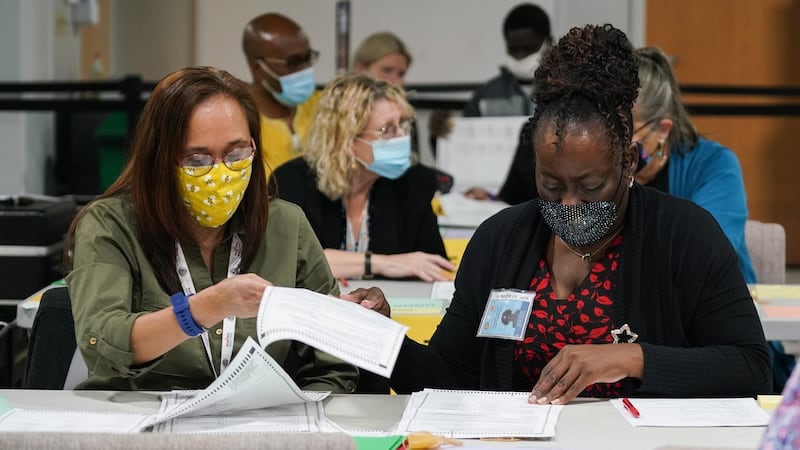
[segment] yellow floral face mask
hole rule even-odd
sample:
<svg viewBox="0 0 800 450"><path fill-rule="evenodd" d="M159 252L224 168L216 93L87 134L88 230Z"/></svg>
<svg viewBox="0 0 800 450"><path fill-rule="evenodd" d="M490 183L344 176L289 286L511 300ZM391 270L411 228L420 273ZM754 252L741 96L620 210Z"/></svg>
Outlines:
<svg viewBox="0 0 800 450"><path fill-rule="evenodd" d="M249 183L252 166L252 154L250 158L237 162L229 167L225 164L215 163L209 172L198 177L186 172L201 168L183 167L178 166L178 176L179 192L184 203L192 215L199 224L206 227L216 228L225 224L236 210L241 201Z"/></svg>

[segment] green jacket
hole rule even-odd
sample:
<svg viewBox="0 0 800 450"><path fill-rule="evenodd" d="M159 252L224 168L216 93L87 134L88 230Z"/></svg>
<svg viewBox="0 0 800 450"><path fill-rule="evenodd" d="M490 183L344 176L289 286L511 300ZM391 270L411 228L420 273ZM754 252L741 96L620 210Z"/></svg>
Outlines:
<svg viewBox="0 0 800 450"><path fill-rule="evenodd" d="M136 230L136 217L128 196L98 200L88 206L76 229L73 269L66 279L72 301L77 342L89 369L89 378L77 388L115 390L203 389L214 380L200 337L185 341L147 365L132 367L130 336L132 325L140 315L170 307L170 294L163 291L140 245ZM322 293L338 295L338 284L332 275L319 242L299 207L279 199L270 202L268 227L262 245L247 272L256 273L277 286L302 287ZM279 341L268 346L267 351L292 377L302 389L348 393L354 390L358 377L355 367L299 342ZM210 274L204 264L198 248L185 246L184 251L197 292L225 279L231 242L230 231L214 254L214 273ZM234 356L249 335L257 340L255 318L236 320ZM221 322L208 330L214 365L219 371L222 327ZM230 226L237 226L235 217Z"/></svg>

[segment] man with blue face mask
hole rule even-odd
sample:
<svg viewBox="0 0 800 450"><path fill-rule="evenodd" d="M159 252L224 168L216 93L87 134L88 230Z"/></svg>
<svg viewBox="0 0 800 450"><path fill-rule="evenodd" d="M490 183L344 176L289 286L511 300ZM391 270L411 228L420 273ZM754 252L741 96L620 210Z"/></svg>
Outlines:
<svg viewBox="0 0 800 450"><path fill-rule="evenodd" d="M298 24L285 16L275 13L266 13L253 19L246 25L243 35L242 45L252 76L252 85L262 124L262 148L270 170L299 155L302 143L308 130L312 114L320 94L315 91L315 82L313 66L318 57L318 52L310 47L310 41Z"/></svg>

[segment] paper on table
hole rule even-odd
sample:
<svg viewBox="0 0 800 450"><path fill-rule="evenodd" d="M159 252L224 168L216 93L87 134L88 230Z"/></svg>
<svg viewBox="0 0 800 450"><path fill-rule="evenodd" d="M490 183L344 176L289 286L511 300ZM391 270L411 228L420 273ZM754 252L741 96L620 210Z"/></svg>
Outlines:
<svg viewBox="0 0 800 450"><path fill-rule="evenodd" d="M270 286L265 289L257 316L257 333L262 347L277 340L288 339L299 341L367 370L388 378L391 374L408 327L356 304L305 289Z"/></svg>
<svg viewBox="0 0 800 450"><path fill-rule="evenodd" d="M14 408L0 417L0 432L26 432L30 433L43 432L72 432L95 433L136 433L145 428L148 420L151 416L141 414L79 411L31 410L18 409Z"/></svg>
<svg viewBox="0 0 800 450"><path fill-rule="evenodd" d="M555 428L562 406L529 404L527 400L530 394L523 392L471 391L426 389L412 394L396 430L403 433L418 431L425 431L454 438L499 438L506 437L529 438L555 437Z"/></svg>
<svg viewBox="0 0 800 450"><path fill-rule="evenodd" d="M219 414L211 416L178 417L156 425L152 432L206 433L229 432L317 432L328 431L323 409L321 402L306 402L245 411L238 411L226 414ZM185 401L185 397L178 393L167 393L162 396L162 408L166 405L167 410L172 405Z"/></svg>
<svg viewBox="0 0 800 450"><path fill-rule="evenodd" d="M400 297L393 297L389 301L391 308L392 316L405 315L442 315L444 308L444 300L437 298L418 298L412 297L408 298Z"/></svg>
<svg viewBox="0 0 800 450"><path fill-rule="evenodd" d="M761 303L768 303L777 300L800 300L800 285L782 284L750 284L750 289L753 299Z"/></svg>
<svg viewBox="0 0 800 450"><path fill-rule="evenodd" d="M621 399L614 399L610 400L612 404L632 426L669 427L715 427L738 426L767 426L769 419L769 415L761 409L753 398L715 398L681 399L644 399L634 398L630 399L640 414L639 418L635 418L623 407Z"/></svg>
<svg viewBox="0 0 800 450"><path fill-rule="evenodd" d="M452 175L455 182L452 192L461 192L472 187L481 187L494 192L499 188L508 172L519 140L520 130L528 118L524 116L504 116L500 117L490 117L452 118L453 129L446 137L437 139L436 167Z"/></svg>
<svg viewBox="0 0 800 450"><path fill-rule="evenodd" d="M461 192L452 192L447 194L443 194L439 196L444 215L438 217L438 222L440 226L449 226L478 227L483 221L510 205L499 201L477 200L465 197Z"/></svg>
<svg viewBox="0 0 800 450"><path fill-rule="evenodd" d="M775 319L786 318L800 318L800 305L761 305L760 307L765 314L769 318Z"/></svg>
<svg viewBox="0 0 800 450"><path fill-rule="evenodd" d="M431 294L431 298L438 299L442 299L451 300L455 292L454 281L435 281L433 284Z"/></svg>
<svg viewBox="0 0 800 450"><path fill-rule="evenodd" d="M318 401L324 399L329 393L302 392L290 377L252 338L248 337L244 344L238 352L227 369L205 389L194 394L186 400L168 407L162 407L158 414L154 416L150 426L181 416L206 415L220 414L232 411L241 411L288 404Z"/></svg>

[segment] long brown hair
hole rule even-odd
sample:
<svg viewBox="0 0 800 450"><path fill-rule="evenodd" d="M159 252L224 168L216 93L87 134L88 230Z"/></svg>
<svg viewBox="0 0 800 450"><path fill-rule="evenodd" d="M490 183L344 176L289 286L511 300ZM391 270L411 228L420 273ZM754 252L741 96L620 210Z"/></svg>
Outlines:
<svg viewBox="0 0 800 450"><path fill-rule="evenodd" d="M246 115L251 136L256 145L256 156L253 160L249 185L235 215L241 216L245 235L243 239L243 272L248 268L263 240L268 218L268 197L265 167L259 146L261 142L259 115L249 86L226 71L210 67L192 67L179 70L164 77L153 90L136 128L128 160L120 176L99 198L130 195L137 221L136 226L139 242L163 289L170 293L179 291L180 287L175 268L175 241L185 241L186 235L181 229L188 211L180 199L177 189L176 164L186 145L190 119L198 106L215 96L223 96L233 99L239 104ZM65 268L72 268L71 251L74 247L74 231L83 214L78 214L69 229L66 245Z"/></svg>

